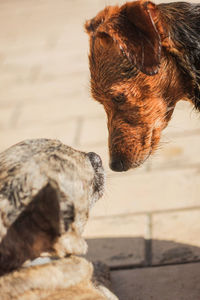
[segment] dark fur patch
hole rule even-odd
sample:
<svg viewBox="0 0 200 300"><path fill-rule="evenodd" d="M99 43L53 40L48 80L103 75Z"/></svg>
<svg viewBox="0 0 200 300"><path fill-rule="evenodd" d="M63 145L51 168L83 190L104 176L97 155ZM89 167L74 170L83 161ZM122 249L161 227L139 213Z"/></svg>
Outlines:
<svg viewBox="0 0 200 300"><path fill-rule="evenodd" d="M168 28L170 32L171 38L176 46L178 52L170 52L175 59L178 65L177 67L180 67L184 75L187 79L191 80L192 86L191 95L191 99L198 110L200 110L200 4L192 4L184 2L174 2L176 3L162 4L158 5L159 8L165 21L169 26Z"/></svg>
<svg viewBox="0 0 200 300"><path fill-rule="evenodd" d="M59 201L60 201L58 192L49 183L36 195L29 205L20 215L8 230L6 235L2 240L0 244L0 276L13 270L19 267L27 260L39 257L42 252L52 252L52 246L55 241L60 235L60 208ZM74 221L74 210L72 206L68 211L67 216L64 216L66 230L70 224Z"/></svg>

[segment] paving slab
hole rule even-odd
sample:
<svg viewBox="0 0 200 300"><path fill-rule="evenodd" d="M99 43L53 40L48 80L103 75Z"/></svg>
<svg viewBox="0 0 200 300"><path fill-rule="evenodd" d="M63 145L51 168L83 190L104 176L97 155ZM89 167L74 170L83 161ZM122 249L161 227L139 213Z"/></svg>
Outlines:
<svg viewBox="0 0 200 300"><path fill-rule="evenodd" d="M193 105L190 103L185 101L182 101L178 102L175 109L171 120L166 128L163 132L164 135L172 136L176 136L178 137L179 135L183 136L185 131L194 130L198 128L200 128L200 118L199 113L195 110Z"/></svg>
<svg viewBox="0 0 200 300"><path fill-rule="evenodd" d="M199 135L200 131L199 131L198 135L192 133L188 136L179 138L173 138L169 143L165 143L161 148L150 161L151 161L151 165L149 167L151 171L156 170L177 169L196 168L196 169L200 167L200 159L199 155L200 143Z"/></svg>
<svg viewBox="0 0 200 300"><path fill-rule="evenodd" d="M13 118L15 114L16 111L17 113L17 108L13 107L11 108L1 108L0 117L0 130L2 131L10 128Z"/></svg>
<svg viewBox="0 0 200 300"><path fill-rule="evenodd" d="M22 0L17 0L14 5L12 1L1 1L0 6L0 24L3 29L0 33L1 48L0 55L0 83L1 87L0 96L0 107L10 104L12 106L19 102L26 103L38 101L41 106L48 107L50 100L55 104L48 109L50 119L54 111L61 101L66 100L65 109L65 116L72 115L77 115L98 112L98 108L93 101L89 101L89 77L87 53L88 45L88 37L84 31L83 25L87 17L91 12L92 16L103 3L91 1L85 1L84 4L80 1L75 5L73 1L65 1L61 0L57 3L53 0L36 2L30 0L28 5ZM30 111L25 104L23 111L23 115L31 116L33 111L30 104ZM70 104L67 103L70 98ZM51 24L50 20L54 20ZM38 114L38 118L42 115Z"/></svg>
<svg viewBox="0 0 200 300"><path fill-rule="evenodd" d="M89 247L87 258L88 257L91 261L100 260L112 267L118 267L132 265L136 266L145 264L146 255L145 248L145 242L144 238L146 234L147 226L147 216L121 216L117 217L97 218L98 219L91 218L86 226L86 231L85 229L84 235L87 239Z"/></svg>
<svg viewBox="0 0 200 300"><path fill-rule="evenodd" d="M187 210L187 211L168 213L155 214L152 218L152 264L161 264L178 263L191 261L200 260L200 240L198 237L200 234L200 210ZM162 239L162 242L158 241Z"/></svg>
<svg viewBox="0 0 200 300"><path fill-rule="evenodd" d="M92 216L103 216L106 214L114 215L134 213L161 211L172 209L180 209L200 206L200 184L199 186L200 178L200 172L195 169L190 169L180 170L172 169L170 170L149 172L134 173L134 171L129 172L115 176L108 174L107 183L107 188L104 197L97 203L92 211Z"/></svg>
<svg viewBox="0 0 200 300"><path fill-rule="evenodd" d="M17 130L15 129L7 129L5 132L4 130L0 131L0 151L2 151L11 146L14 144L26 139L39 138L47 138L58 139L62 141L64 143L70 146L74 146L74 139L75 133L77 129L77 122L74 120L70 120L72 121L67 121L62 123L42 124L43 123L37 124L36 122L35 126L24 126L24 127Z"/></svg>
<svg viewBox="0 0 200 300"><path fill-rule="evenodd" d="M92 146L96 145L101 144L107 145L108 139L107 121L106 118L105 114L102 109L102 114L98 116L98 115L95 116L91 118L91 117L87 119L85 117L84 120L82 130L80 138L80 145L84 146L88 145L92 147Z"/></svg>
<svg viewBox="0 0 200 300"><path fill-rule="evenodd" d="M195 264L188 264L182 265L170 266L151 268L137 269L129 270L113 271L111 276L113 285L114 291L118 296L120 300L200 300L200 286L199 282L200 274L200 263Z"/></svg>

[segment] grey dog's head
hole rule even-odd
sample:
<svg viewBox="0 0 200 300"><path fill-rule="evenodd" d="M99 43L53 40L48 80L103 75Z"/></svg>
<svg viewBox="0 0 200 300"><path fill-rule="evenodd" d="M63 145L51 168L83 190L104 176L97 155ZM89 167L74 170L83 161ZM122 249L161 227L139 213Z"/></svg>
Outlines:
<svg viewBox="0 0 200 300"><path fill-rule="evenodd" d="M30 204L32 200L44 186L50 182L55 182L57 188L66 200L60 201L60 207L62 212L67 211L70 204L73 207L75 220L80 214L85 217L89 214L89 210L98 199L103 195L105 178L101 158L96 154L92 152L88 153L76 150L64 144L57 140L41 139L26 140L11 147L0 154L0 206L1 210L7 218L6 223L8 227L14 222L22 211ZM0 233L0 239L4 235L6 230Z"/></svg>
<svg viewBox="0 0 200 300"><path fill-rule="evenodd" d="M0 275L4 274L22 265L25 261L39 257L43 252L62 257L69 254L82 254L86 252L87 246L81 236L88 218L90 209L97 200L103 195L104 185L104 172L101 159L98 155L92 152L89 153L81 152L63 144L59 140L37 139L35 140L27 140L18 144L13 146L0 154L0 270Z"/></svg>

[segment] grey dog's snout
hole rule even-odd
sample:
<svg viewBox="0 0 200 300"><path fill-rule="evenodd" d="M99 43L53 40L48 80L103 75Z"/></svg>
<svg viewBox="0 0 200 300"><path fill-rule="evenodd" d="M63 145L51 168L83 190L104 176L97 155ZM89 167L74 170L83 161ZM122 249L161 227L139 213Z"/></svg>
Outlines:
<svg viewBox="0 0 200 300"><path fill-rule="evenodd" d="M87 152L87 156L88 156L93 167L93 168L97 169L95 168L101 168L102 166L102 161L99 155L93 152L89 152L88 154Z"/></svg>

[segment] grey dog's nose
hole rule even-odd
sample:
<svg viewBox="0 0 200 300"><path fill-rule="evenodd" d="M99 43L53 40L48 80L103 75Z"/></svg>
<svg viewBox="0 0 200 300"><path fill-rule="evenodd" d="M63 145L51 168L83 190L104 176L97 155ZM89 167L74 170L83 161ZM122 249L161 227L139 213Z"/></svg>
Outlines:
<svg viewBox="0 0 200 300"><path fill-rule="evenodd" d="M91 163L94 168L98 168L102 167L102 162L101 157L97 154L93 152L88 152L90 153L87 153L88 158L89 157Z"/></svg>

